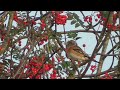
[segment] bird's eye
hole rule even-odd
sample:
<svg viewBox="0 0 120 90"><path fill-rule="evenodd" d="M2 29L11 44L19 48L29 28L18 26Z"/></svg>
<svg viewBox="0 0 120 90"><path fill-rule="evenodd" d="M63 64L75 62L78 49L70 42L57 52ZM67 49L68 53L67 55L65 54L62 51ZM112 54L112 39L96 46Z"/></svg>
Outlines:
<svg viewBox="0 0 120 90"><path fill-rule="evenodd" d="M88 57L86 54L85 57Z"/></svg>

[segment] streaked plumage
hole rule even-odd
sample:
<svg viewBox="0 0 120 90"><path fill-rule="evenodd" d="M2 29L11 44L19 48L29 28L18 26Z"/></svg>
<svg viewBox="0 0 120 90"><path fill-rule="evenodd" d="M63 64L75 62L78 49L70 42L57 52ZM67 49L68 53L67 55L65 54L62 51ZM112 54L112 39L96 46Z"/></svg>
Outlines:
<svg viewBox="0 0 120 90"><path fill-rule="evenodd" d="M66 47L67 56L69 59L81 61L89 60L90 59L89 55L82 50L77 44L74 40L71 40L67 42ZM92 60L96 62L98 61Z"/></svg>

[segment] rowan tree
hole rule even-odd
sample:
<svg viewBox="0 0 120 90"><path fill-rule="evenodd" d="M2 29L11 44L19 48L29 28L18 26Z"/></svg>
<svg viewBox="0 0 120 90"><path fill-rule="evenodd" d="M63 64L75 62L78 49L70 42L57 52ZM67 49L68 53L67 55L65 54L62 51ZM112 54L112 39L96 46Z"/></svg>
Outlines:
<svg viewBox="0 0 120 90"><path fill-rule="evenodd" d="M120 20L120 12L118 11L92 11L92 14L88 15L86 15L83 11L79 11L80 15L74 12L70 11L34 11L34 15L33 16L33 11L1 11L0 14L0 50L0 78L3 79L28 79L26 78L33 79L80 79L84 78L95 79L112 79L119 78L120 76L120 24L119 26ZM76 61L72 62L72 60L67 57L66 46L66 42L70 39L74 40L76 41L81 39L83 37L79 37L79 33L86 33L90 34L90 33L94 34L96 42L94 49L91 54L90 56L90 60L89 60L82 62L76 60ZM110 68L104 71L102 71L103 65L107 57L111 57L113 58L108 61L112 61ZM75 28L81 27L79 28L81 29L69 30L65 28L68 21L71 23L69 24ZM99 54L99 58L97 58L98 63L93 64L92 58L93 59L97 59L96 58ZM63 27L63 31L58 28L58 26L62 26ZM83 48L85 49L87 45L83 43ZM118 62L116 66L113 65L116 60ZM89 69L91 72L90 74L86 74ZM109 51L106 50L109 46L111 47ZM88 38L90 37L88 36L84 36Z"/></svg>

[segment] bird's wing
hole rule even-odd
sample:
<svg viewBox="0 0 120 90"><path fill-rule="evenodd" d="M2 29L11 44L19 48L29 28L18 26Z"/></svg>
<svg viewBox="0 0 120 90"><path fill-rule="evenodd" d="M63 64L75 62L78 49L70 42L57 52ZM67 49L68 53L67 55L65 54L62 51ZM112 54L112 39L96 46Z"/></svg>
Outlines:
<svg viewBox="0 0 120 90"><path fill-rule="evenodd" d="M73 50L74 50L79 53L83 54L85 57L89 57L89 55L82 50L79 46L74 46Z"/></svg>
<svg viewBox="0 0 120 90"><path fill-rule="evenodd" d="M82 50L79 46L74 46L73 49L74 51L79 53L85 56L82 57L86 57L87 60L90 59L89 55ZM93 59L92 61L99 63L101 63Z"/></svg>

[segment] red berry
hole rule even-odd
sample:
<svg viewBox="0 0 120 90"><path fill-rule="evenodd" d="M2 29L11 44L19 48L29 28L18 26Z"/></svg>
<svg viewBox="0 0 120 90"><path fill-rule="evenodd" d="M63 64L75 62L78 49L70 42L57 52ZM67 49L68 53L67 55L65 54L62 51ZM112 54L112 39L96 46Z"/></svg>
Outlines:
<svg viewBox="0 0 120 90"><path fill-rule="evenodd" d="M6 36L2 36L1 39L1 41L3 41L5 37Z"/></svg>
<svg viewBox="0 0 120 90"><path fill-rule="evenodd" d="M18 20L17 12L15 12L13 18L15 21Z"/></svg>
<svg viewBox="0 0 120 90"><path fill-rule="evenodd" d="M84 19L85 22L87 22L89 18L87 15Z"/></svg>
<svg viewBox="0 0 120 90"><path fill-rule="evenodd" d="M37 79L41 79L41 75L37 75L36 78Z"/></svg>
<svg viewBox="0 0 120 90"><path fill-rule="evenodd" d="M92 73L95 71L96 67L96 65L91 65L90 71L91 69Z"/></svg>
<svg viewBox="0 0 120 90"><path fill-rule="evenodd" d="M83 43L83 47L86 47L85 43L84 45Z"/></svg>
<svg viewBox="0 0 120 90"><path fill-rule="evenodd" d="M111 29L112 28L112 24L109 24L108 22L107 27L109 29Z"/></svg>
<svg viewBox="0 0 120 90"><path fill-rule="evenodd" d="M32 79L33 75L30 75L29 78Z"/></svg>
<svg viewBox="0 0 120 90"><path fill-rule="evenodd" d="M95 19L96 23L98 20L99 19Z"/></svg>
<svg viewBox="0 0 120 90"><path fill-rule="evenodd" d="M57 58L57 59L59 63L61 59L59 58Z"/></svg>
<svg viewBox="0 0 120 90"><path fill-rule="evenodd" d="M43 31L46 26L46 24L42 22L41 27Z"/></svg>
<svg viewBox="0 0 120 90"><path fill-rule="evenodd" d="M29 24L27 23L29 22L25 21L22 23L26 26Z"/></svg>
<svg viewBox="0 0 120 90"><path fill-rule="evenodd" d="M50 65L46 64L45 63L44 68L47 72L48 71L50 70L49 66Z"/></svg>
<svg viewBox="0 0 120 90"><path fill-rule="evenodd" d="M39 63L38 64L39 67L43 65L42 64L41 62Z"/></svg>
<svg viewBox="0 0 120 90"><path fill-rule="evenodd" d="M56 74L50 74L50 78L52 79L56 79L57 78Z"/></svg>
<svg viewBox="0 0 120 90"><path fill-rule="evenodd" d="M101 17L101 14L99 14L95 15L99 18Z"/></svg>
<svg viewBox="0 0 120 90"><path fill-rule="evenodd" d="M29 68L29 65L26 65L25 68Z"/></svg>
<svg viewBox="0 0 120 90"><path fill-rule="evenodd" d="M87 19L89 19L89 16L84 17Z"/></svg>
<svg viewBox="0 0 120 90"><path fill-rule="evenodd" d="M55 61L54 57L52 57L52 63L56 62Z"/></svg>
<svg viewBox="0 0 120 90"><path fill-rule="evenodd" d="M21 44L18 45L21 46Z"/></svg>
<svg viewBox="0 0 120 90"><path fill-rule="evenodd" d="M48 36L45 36L44 41L47 42L48 38Z"/></svg>
<svg viewBox="0 0 120 90"><path fill-rule="evenodd" d="M106 72L104 76L105 76L105 79L112 79L112 76L107 73L109 72Z"/></svg>
<svg viewBox="0 0 120 90"><path fill-rule="evenodd" d="M48 64L48 65L50 69L54 67L53 64Z"/></svg>
<svg viewBox="0 0 120 90"><path fill-rule="evenodd" d="M45 23L45 21L43 20L40 21L43 23Z"/></svg>
<svg viewBox="0 0 120 90"><path fill-rule="evenodd" d="M90 15L89 20L90 24L92 21L92 17Z"/></svg>
<svg viewBox="0 0 120 90"><path fill-rule="evenodd" d="M27 47L25 48L29 50L30 49L29 46L25 46Z"/></svg>
<svg viewBox="0 0 120 90"><path fill-rule="evenodd" d="M101 19L104 21L108 20L104 17Z"/></svg>
<svg viewBox="0 0 120 90"><path fill-rule="evenodd" d="M53 74L56 74L58 72L55 70L53 70Z"/></svg>
<svg viewBox="0 0 120 90"><path fill-rule="evenodd" d="M36 25L36 23L33 19L32 21L32 24L35 25Z"/></svg>
<svg viewBox="0 0 120 90"><path fill-rule="evenodd" d="M113 26L112 29L114 31L118 28L115 26Z"/></svg>
<svg viewBox="0 0 120 90"><path fill-rule="evenodd" d="M0 51L3 49L0 45Z"/></svg>
<svg viewBox="0 0 120 90"><path fill-rule="evenodd" d="M85 17L84 21L87 22L87 19Z"/></svg>
<svg viewBox="0 0 120 90"><path fill-rule="evenodd" d="M55 11L51 11L52 13L53 16L55 13Z"/></svg>
<svg viewBox="0 0 120 90"><path fill-rule="evenodd" d="M37 57L35 56L31 59L36 60L37 60Z"/></svg>
<svg viewBox="0 0 120 90"><path fill-rule="evenodd" d="M44 41L42 40L37 44L40 45L44 44Z"/></svg>
<svg viewBox="0 0 120 90"><path fill-rule="evenodd" d="M34 75L37 74L38 70L39 69L33 68L32 67L32 71Z"/></svg>
<svg viewBox="0 0 120 90"><path fill-rule="evenodd" d="M57 13L55 21L56 21L56 25L57 24L65 25L67 18L67 16L65 15L61 15L58 13Z"/></svg>
<svg viewBox="0 0 120 90"><path fill-rule="evenodd" d="M19 46L21 46L21 40L19 40L18 44L19 42Z"/></svg>
<svg viewBox="0 0 120 90"><path fill-rule="evenodd" d="M93 57L94 58L96 58L95 54Z"/></svg>

